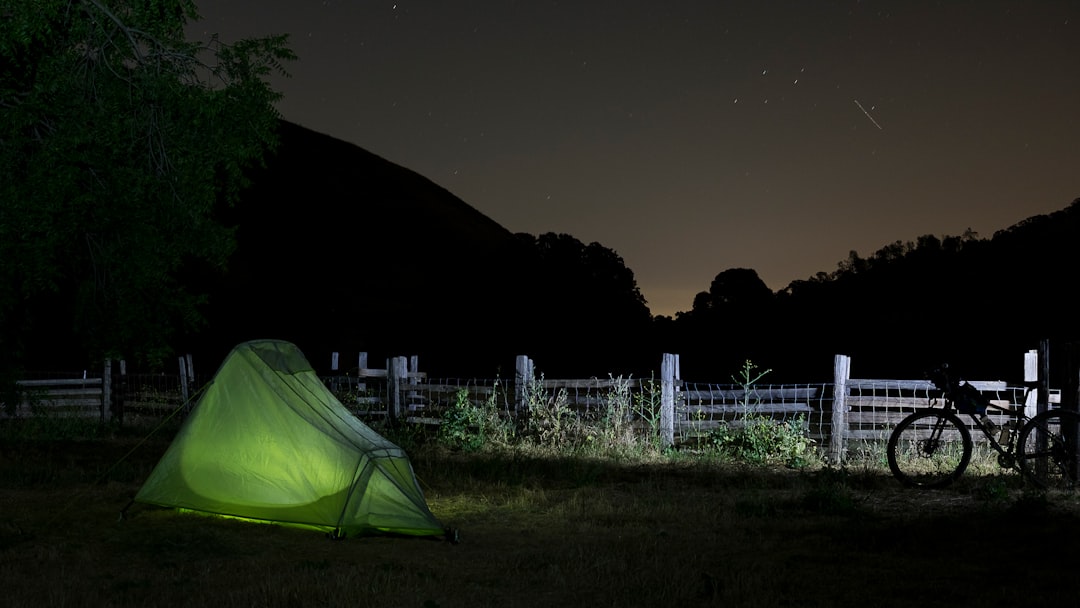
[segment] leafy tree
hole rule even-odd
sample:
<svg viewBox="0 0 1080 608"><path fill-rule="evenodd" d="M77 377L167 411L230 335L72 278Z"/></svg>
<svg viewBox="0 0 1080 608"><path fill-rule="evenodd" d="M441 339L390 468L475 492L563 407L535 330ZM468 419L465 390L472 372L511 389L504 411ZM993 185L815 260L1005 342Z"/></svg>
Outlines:
<svg viewBox="0 0 1080 608"><path fill-rule="evenodd" d="M245 185L244 170L258 163L276 142L277 114L272 104L279 97L266 80L294 57L282 35L224 43L217 39L195 43L184 39L184 24L199 18L191 0L12 0L0 8L0 222L0 349L10 365L19 361L31 330L59 326L81 338L86 355L123 354L153 362L164 356L177 336L201 324L199 279L223 268L233 246L233 233L220 219L221 210L233 203Z"/></svg>
<svg viewBox="0 0 1080 608"><path fill-rule="evenodd" d="M595 242L587 245L569 234L544 233L538 237L522 233L516 236L522 242L532 247L541 265L542 273L578 300L575 304L575 310L590 309L601 311L606 316L615 315L621 319L647 324L651 318L644 298L636 282L633 272L625 266L624 260L616 252Z"/></svg>
<svg viewBox="0 0 1080 608"><path fill-rule="evenodd" d="M536 312L536 322L523 346L537 357L566 362L564 370L555 369L545 362L545 370L554 373L580 373L580 368L598 361L607 361L621 373L637 366L651 337L652 317L632 272L616 252L595 242L587 245L569 234L544 233L537 237L520 232L516 237L528 255L530 268L523 269L523 279L527 281L526 305ZM587 342L587 348L574 348L574 343Z"/></svg>
<svg viewBox="0 0 1080 608"><path fill-rule="evenodd" d="M726 306L753 307L764 305L773 297L773 293L760 278L754 269L742 268L731 268L718 274L711 283L709 293L709 298L714 308Z"/></svg>
<svg viewBox="0 0 1080 608"><path fill-rule="evenodd" d="M746 268L730 268L718 274L711 283L709 291L696 294L689 316L694 316L704 319L711 319L718 322L731 323L732 319L724 318L733 315L739 315L751 311L765 312L776 296L760 278L755 270Z"/></svg>

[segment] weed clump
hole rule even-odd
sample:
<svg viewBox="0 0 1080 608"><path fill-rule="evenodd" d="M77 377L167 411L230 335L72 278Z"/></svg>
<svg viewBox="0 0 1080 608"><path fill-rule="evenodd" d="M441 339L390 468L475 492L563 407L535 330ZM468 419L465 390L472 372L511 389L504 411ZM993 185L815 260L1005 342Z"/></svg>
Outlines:
<svg viewBox="0 0 1080 608"><path fill-rule="evenodd" d="M455 395L454 401L442 414L437 436L440 443L452 449L473 452L490 445L501 446L508 444L515 434L512 423L502 417L497 404L497 392L493 390L487 400L478 403L471 401L467 389L460 389Z"/></svg>
<svg viewBox="0 0 1080 608"><path fill-rule="evenodd" d="M709 431L706 443L719 452L740 461L757 465L769 465L778 464L795 468L803 468L809 465L814 458L814 440L809 437L805 417L801 415L785 420L778 420L758 410L761 401L754 389L757 382L771 370L759 371L756 365L747 359L738 377L733 378L742 390L741 415L732 421L722 420L716 429Z"/></svg>

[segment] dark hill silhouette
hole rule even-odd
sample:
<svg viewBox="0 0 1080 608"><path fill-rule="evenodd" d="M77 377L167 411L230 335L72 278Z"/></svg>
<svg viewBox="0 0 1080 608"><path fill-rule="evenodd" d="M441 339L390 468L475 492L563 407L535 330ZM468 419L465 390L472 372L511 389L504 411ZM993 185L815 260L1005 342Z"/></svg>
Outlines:
<svg viewBox="0 0 1080 608"><path fill-rule="evenodd" d="M318 366L328 365L331 350L349 357L341 365L354 365L355 351L370 350L374 356L444 353L453 348L426 347L430 344L460 347L465 340L483 340L471 331L493 314L494 296L474 287L488 271L503 275L512 269L503 263L519 256L515 235L428 179L348 143L282 120L279 146L264 168L252 173L252 185L228 220L237 226L237 249L227 274L214 292L208 312L210 328L197 341L222 356L238 341L270 336L296 342Z"/></svg>
<svg viewBox="0 0 1080 608"><path fill-rule="evenodd" d="M370 351L373 365L381 364L380 357L419 354L424 371L454 375L512 375L515 354L529 354L543 371L602 376L621 363L630 366L635 357L620 340L627 326L612 323L632 316L642 327L633 332L639 345L650 319L629 272L632 290L621 304L595 293L565 289L559 282L578 274L548 255L542 245L550 240L514 234L430 180L352 144L282 120L279 146L264 169L252 173L252 185L226 221L236 225L238 246L227 275L214 289L208 313L210 327L193 341L192 350L204 350L216 362L238 341L269 337L294 341L320 368L328 366L330 351L343 352L343 367L353 366L356 351ZM622 259L593 254L594 264L622 267ZM604 310L580 311L582 301L608 301ZM636 316L611 314L619 308L638 308ZM597 245L588 247L568 237L581 250L608 252ZM608 347L592 347L592 340Z"/></svg>

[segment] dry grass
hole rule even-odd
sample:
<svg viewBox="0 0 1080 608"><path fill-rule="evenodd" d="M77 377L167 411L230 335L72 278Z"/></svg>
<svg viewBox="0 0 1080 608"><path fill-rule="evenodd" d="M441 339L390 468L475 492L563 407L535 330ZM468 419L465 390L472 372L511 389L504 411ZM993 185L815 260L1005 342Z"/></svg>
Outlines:
<svg viewBox="0 0 1080 608"><path fill-rule="evenodd" d="M414 454L414 463L433 511L445 523L460 529L462 542L380 537L331 541L316 533L135 507L126 521L116 518L168 442L156 438L124 458L140 438L133 435L84 441L6 440L0 446L0 586L5 606L401 606L405 607L726 605L731 606L920 606L1073 604L1080 590L1067 557L1080 539L1077 499L1071 495L1040 496L1026 493L1015 475L967 476L951 489L931 493L905 490L876 467L810 471L743 468L701 460L612 461L518 453L459 455L429 449Z"/></svg>

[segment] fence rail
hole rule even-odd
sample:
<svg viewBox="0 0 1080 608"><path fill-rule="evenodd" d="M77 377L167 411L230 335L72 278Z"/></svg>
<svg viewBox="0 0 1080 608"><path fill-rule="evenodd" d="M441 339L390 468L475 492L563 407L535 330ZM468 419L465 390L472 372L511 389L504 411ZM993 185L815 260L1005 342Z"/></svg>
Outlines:
<svg viewBox="0 0 1080 608"><path fill-rule="evenodd" d="M20 401L11 408L0 408L0 417L24 417L46 415L57 417L100 417L104 394L103 381L101 376L77 379L49 379L21 380L16 383L20 393Z"/></svg>
<svg viewBox="0 0 1080 608"><path fill-rule="evenodd" d="M170 415L182 406L190 405L193 396L197 393L190 355L180 358L179 374L127 374L126 362L107 359L99 375L91 375L89 370L76 374L53 373L45 377L26 378L15 382L20 399L14 404L0 403L0 419L41 417L98 419L102 422L123 422L125 415L159 417Z"/></svg>

